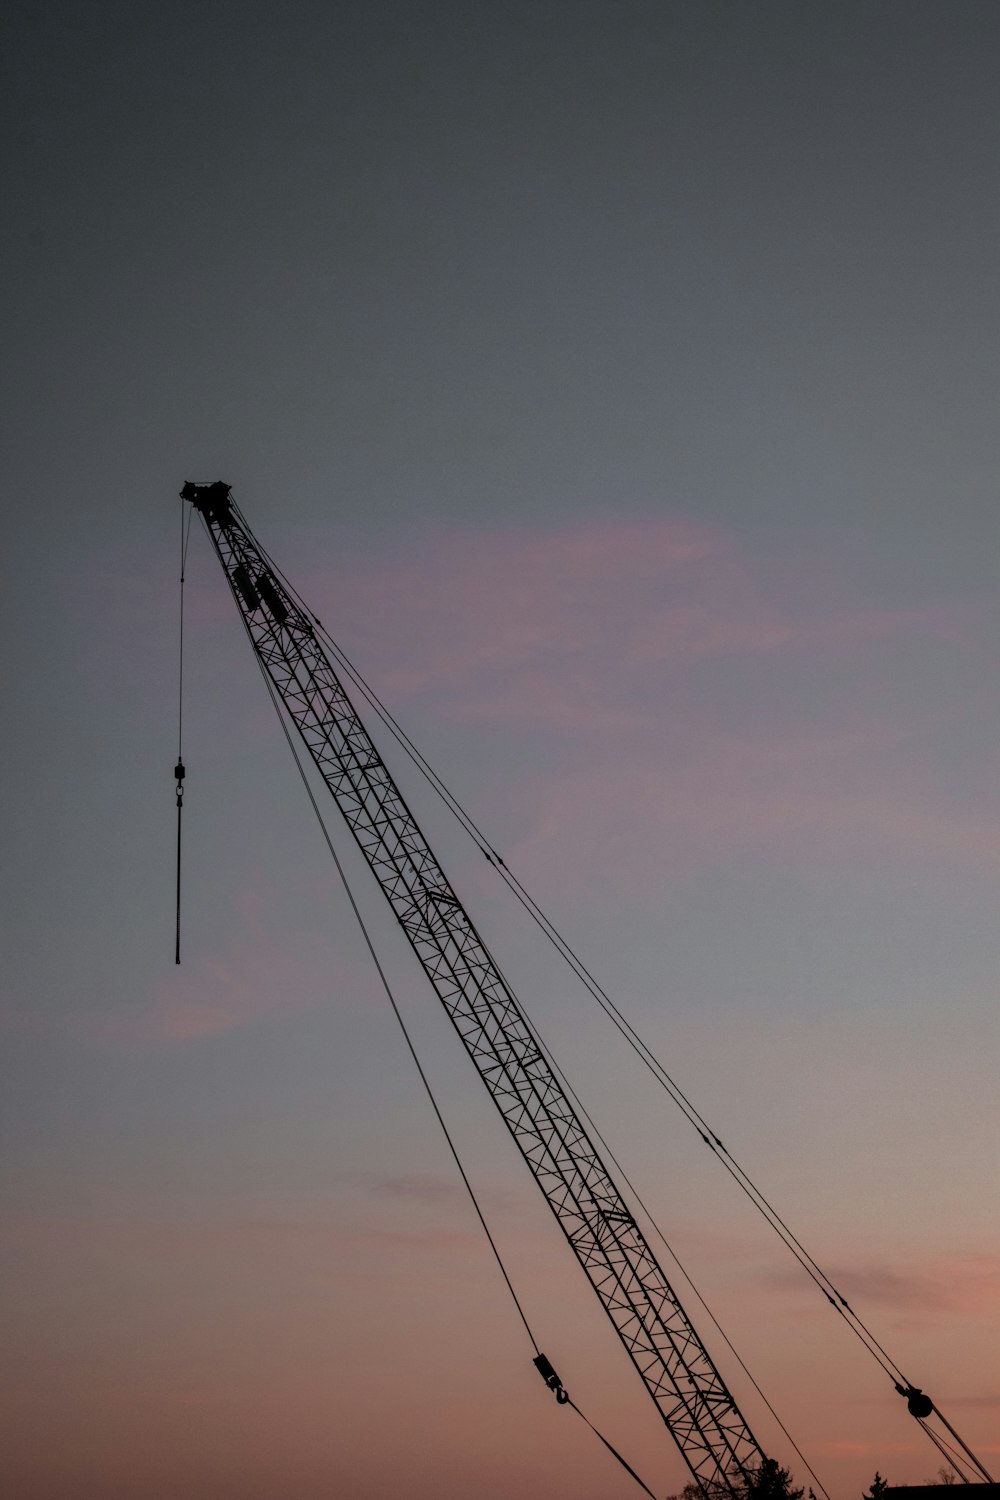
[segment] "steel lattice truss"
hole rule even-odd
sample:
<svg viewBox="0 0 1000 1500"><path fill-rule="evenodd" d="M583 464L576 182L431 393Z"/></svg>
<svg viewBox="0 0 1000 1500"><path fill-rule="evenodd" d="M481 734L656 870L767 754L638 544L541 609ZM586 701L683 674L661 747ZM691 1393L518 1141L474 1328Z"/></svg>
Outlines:
<svg viewBox="0 0 1000 1500"><path fill-rule="evenodd" d="M418 827L317 638L311 617L278 579L246 525L235 512L226 485L186 485L181 494L201 511L254 647L557 1220L701 1489L736 1491L747 1471L759 1467L764 1455L597 1152L564 1089L543 1056L530 1027Z"/></svg>

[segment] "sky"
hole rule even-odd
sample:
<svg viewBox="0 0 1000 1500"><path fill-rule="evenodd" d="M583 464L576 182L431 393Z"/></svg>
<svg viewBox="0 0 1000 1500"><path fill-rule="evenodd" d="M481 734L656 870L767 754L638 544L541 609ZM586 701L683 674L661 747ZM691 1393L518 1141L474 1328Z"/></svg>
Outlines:
<svg viewBox="0 0 1000 1500"><path fill-rule="evenodd" d="M3 24L5 568L2 1183L4 1480L20 1500L320 1500L467 1500L606 1500L639 1492L573 1412L550 1399L371 967L204 535L192 531L186 584L183 962L174 966L174 762L177 754L180 485L226 480L259 538L908 1377L930 1394L995 1475L1000 1470L997 913L1000 818L996 603L1000 11L989 2L592 0L157 5L10 1ZM887 1381L761 1222L383 736L385 755L481 931L695 1283L833 1500L857 1500L877 1469L894 1484L932 1479L941 1463ZM533 1327L575 1401L660 1496L684 1485L684 1467L343 829L329 824L441 1105ZM763 1447L809 1479L670 1258L664 1264Z"/></svg>

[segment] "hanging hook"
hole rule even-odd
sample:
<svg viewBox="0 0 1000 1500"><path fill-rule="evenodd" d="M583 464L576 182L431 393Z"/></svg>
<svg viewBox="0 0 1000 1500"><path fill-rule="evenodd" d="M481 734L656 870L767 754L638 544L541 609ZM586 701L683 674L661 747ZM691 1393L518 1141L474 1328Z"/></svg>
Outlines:
<svg viewBox="0 0 1000 1500"><path fill-rule="evenodd" d="M559 1404L565 1404L569 1402L569 1397L552 1365L544 1354L539 1353L532 1361L548 1388L553 1391Z"/></svg>
<svg viewBox="0 0 1000 1500"><path fill-rule="evenodd" d="M183 799L183 783L186 770L179 756L174 771L176 782L177 833L176 888L175 960L175 964L180 964L180 921L181 899L181 826Z"/></svg>

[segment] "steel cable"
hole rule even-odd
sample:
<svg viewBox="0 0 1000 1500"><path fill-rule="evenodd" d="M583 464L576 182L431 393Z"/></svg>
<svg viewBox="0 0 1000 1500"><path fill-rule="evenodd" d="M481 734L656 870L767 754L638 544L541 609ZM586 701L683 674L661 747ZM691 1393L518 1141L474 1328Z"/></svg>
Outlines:
<svg viewBox="0 0 1000 1500"><path fill-rule="evenodd" d="M545 937L565 961L630 1046L740 1188L858 1340L903 1396L916 1389L839 1290L673 1079L659 1059L613 1001L539 905L508 867L481 829L444 782L271 557L262 547L261 553L294 600L314 624L340 665L417 769L453 815ZM935 1406L935 1413L971 1458L976 1467L989 1479L985 1468ZM234 501L233 510L243 519Z"/></svg>
<svg viewBox="0 0 1000 1500"><path fill-rule="evenodd" d="M285 739L363 939L419 1077L476 1215L537 1358L541 1350L512 1281L422 1063L378 953L303 766L271 680L255 650L254 655ZM561 1404L569 1405L640 1488L655 1500L655 1495L624 1457L561 1388Z"/></svg>

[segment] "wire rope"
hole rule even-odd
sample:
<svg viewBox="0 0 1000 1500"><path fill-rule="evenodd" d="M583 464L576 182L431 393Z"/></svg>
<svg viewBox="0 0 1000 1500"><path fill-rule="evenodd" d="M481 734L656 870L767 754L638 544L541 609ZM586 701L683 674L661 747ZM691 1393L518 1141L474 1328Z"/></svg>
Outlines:
<svg viewBox="0 0 1000 1500"><path fill-rule="evenodd" d="M934 1413L959 1445L967 1457L963 1458L948 1445L953 1457L959 1464L959 1473L963 1463L971 1463L983 1476L987 1483L994 1483L993 1477L969 1447L936 1405L934 1404Z"/></svg>
<svg viewBox="0 0 1000 1500"><path fill-rule="evenodd" d="M318 618L312 616L334 655L397 742L503 880L517 900L604 1011L616 1028L692 1125L741 1190L781 1240L810 1279L903 1396L916 1388L902 1370L714 1131L647 1044L505 862L470 815L432 767ZM990 1474L936 1405L933 1410L987 1482L993 1482ZM631 1190L711 1320L716 1321L630 1182ZM721 1334L808 1470L809 1466L720 1326ZM921 1425L938 1447L939 1440L919 1417Z"/></svg>
<svg viewBox="0 0 1000 1500"><path fill-rule="evenodd" d="M557 1075L578 1109L611 1160L669 1256L678 1269L708 1318L716 1329L779 1428L822 1494L829 1500L828 1493L776 1410L755 1378L693 1280L668 1241L661 1227L643 1199L564 1072L560 1067L550 1049L541 1036L535 1023L528 1019L526 1008L492 952L490 956L507 989L516 1000L525 1016L535 1040L550 1066ZM471 831L483 853L497 861L502 873L506 876L506 867L494 850L487 848L485 838L429 766L384 706L346 657L326 630L308 608L287 579L276 566L271 558L265 553L265 558L299 605L319 627L332 650L370 704L393 731L394 737L401 743L405 740L409 750L409 758L419 764L426 780L433 778L432 783L439 796L444 795L453 806L453 810L466 827L467 831ZM284 717L277 708L277 703L270 680L264 672L263 666L258 662L279 717L283 731L291 749L298 769L324 833L326 840L335 860L336 856L324 822L306 780L293 743L290 739ZM588 974L589 983L596 985L596 981ZM526 905L521 897L521 904Z"/></svg>
<svg viewBox="0 0 1000 1500"><path fill-rule="evenodd" d="M503 860L479 826L432 767L317 616L313 614L269 555L265 553L268 562L319 630L342 667L433 790L438 795L545 936L612 1021L616 1028L745 1194L774 1230L812 1281L891 1380L911 1386L903 1372L851 1306L684 1093L651 1048L630 1023L555 926Z"/></svg>
<svg viewBox="0 0 1000 1500"><path fill-rule="evenodd" d="M955 1450L942 1438L929 1427L924 1419L917 1417L918 1424L930 1440L939 1451L955 1468L957 1475L965 1485L971 1482L963 1467L962 1462Z"/></svg>
<svg viewBox="0 0 1000 1500"><path fill-rule="evenodd" d="M499 1270L538 1360L541 1350L444 1117L374 943L307 776L280 705L279 698L262 662L254 650L254 656L300 778L363 939L421 1082ZM571 1407L641 1489L655 1500L656 1496L613 1444L591 1421L557 1381L554 1388L560 1403Z"/></svg>
<svg viewBox="0 0 1000 1500"><path fill-rule="evenodd" d="M830 1500L829 1494L773 1405L747 1365L674 1249L657 1219L633 1182L613 1149L591 1115L539 1031L535 1022L530 1022L534 1038L547 1061L612 1163L671 1260L678 1270L696 1300L742 1370L754 1390L823 1496ZM525 1006L491 952L491 958L506 987L524 1011Z"/></svg>
<svg viewBox="0 0 1000 1500"><path fill-rule="evenodd" d="M342 666L414 764L463 827L546 938L575 973L629 1045L736 1182L739 1187L778 1234L809 1277L850 1326L889 1376L906 1382L903 1373L863 1323L827 1276L673 1079L666 1068L513 873L466 810L434 770L318 619L312 616Z"/></svg>
<svg viewBox="0 0 1000 1500"><path fill-rule="evenodd" d="M908 1396L918 1390L809 1252L671 1076L662 1062L588 969L576 952L508 866L479 826L428 761L264 547L260 553L296 603L316 627L339 664L413 764L498 874L521 906L574 973L667 1094L832 1307L902 1395ZM933 1410L989 1481L987 1471L935 1405ZM681 1266L647 1210L642 1206L672 1258ZM715 1319L686 1273L681 1270L714 1323ZM247 525L234 500L231 505L242 523ZM919 1416L920 1425L932 1435Z"/></svg>

